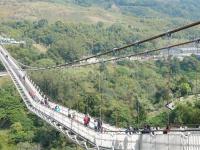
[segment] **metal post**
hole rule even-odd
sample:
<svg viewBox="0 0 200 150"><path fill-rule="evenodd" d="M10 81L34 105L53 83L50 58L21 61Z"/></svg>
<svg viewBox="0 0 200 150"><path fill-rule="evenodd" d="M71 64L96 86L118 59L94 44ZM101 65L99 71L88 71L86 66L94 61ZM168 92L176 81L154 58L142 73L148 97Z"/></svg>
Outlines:
<svg viewBox="0 0 200 150"><path fill-rule="evenodd" d="M101 71L100 68L99 68L99 92L100 92L100 108L99 108L99 113L100 113L100 120L102 121L102 89L101 89L101 80L102 80L102 77L101 77ZM101 64L100 64L101 65ZM100 66L99 67L100 67Z"/></svg>
<svg viewBox="0 0 200 150"><path fill-rule="evenodd" d="M199 93L198 88L198 72L197 63L196 66L196 75L195 73L196 79L196 92L195 90L196 94L195 92L196 102L198 99L198 91ZM197 60L198 58L198 50L200 41L196 41L198 42L195 42L196 54Z"/></svg>
<svg viewBox="0 0 200 150"><path fill-rule="evenodd" d="M167 92L170 92L170 78L171 74L170 61L170 48L168 48L167 51L167 57L168 71L168 75L167 88L169 91ZM170 45L171 34L169 33L167 34L168 46ZM170 124L170 120L169 116L170 114L169 109L168 112L168 126ZM169 104L169 97L167 100L167 104Z"/></svg>
<svg viewBox="0 0 200 150"><path fill-rule="evenodd" d="M156 146L157 146L156 140L157 141L156 139L157 135L155 135L155 150L157 150Z"/></svg>
<svg viewBox="0 0 200 150"><path fill-rule="evenodd" d="M139 117L140 113L140 104L137 96L137 120L138 128L139 130L139 126L140 120L139 121L140 115Z"/></svg>
<svg viewBox="0 0 200 150"><path fill-rule="evenodd" d="M170 150L169 147L169 134L167 134L168 136L168 150Z"/></svg>

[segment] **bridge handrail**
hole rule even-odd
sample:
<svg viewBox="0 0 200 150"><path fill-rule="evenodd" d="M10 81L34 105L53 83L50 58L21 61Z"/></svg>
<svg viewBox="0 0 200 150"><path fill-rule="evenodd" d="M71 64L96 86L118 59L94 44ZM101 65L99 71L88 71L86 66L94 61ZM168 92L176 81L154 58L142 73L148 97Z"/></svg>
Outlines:
<svg viewBox="0 0 200 150"><path fill-rule="evenodd" d="M52 113L54 117L56 113L56 119L54 118L52 118L56 120L57 118L62 124L66 125L66 122L69 124L71 123L68 118L64 120L65 122L63 122L63 116L60 114L50 109L48 109L44 106L34 101L31 96L30 96L28 92L23 85L23 83L22 82L17 82L22 86L20 86L23 90L26 95L31 103L32 107L33 105L35 109L37 109L42 112L46 114L48 114L49 117L52 117ZM78 129L75 128L76 122L74 122L73 125L72 129L76 129L75 130L78 131L79 135L81 133L86 133L84 134L88 136L89 134L92 138L94 135L93 133L91 136L91 131L94 131L89 129L90 132L88 132L88 128L85 132L85 130L82 130L86 128L79 128L79 124L78 123ZM20 81L20 80L12 68L10 68L10 69L12 73L18 81ZM79 132L79 131L81 129L82 132ZM67 126L65 126L69 128L71 127ZM32 111L34 111L33 109Z"/></svg>
<svg viewBox="0 0 200 150"><path fill-rule="evenodd" d="M28 92L23 84L20 80L19 76L14 72L17 70L11 67L10 68L10 69L14 75L20 85L21 88L23 88L23 90L31 103L34 107L34 108L39 110L41 112L51 117L59 123L59 122L65 125L66 125L66 127L70 128L69 126L70 122L70 119L65 116L61 115L61 114L54 111L34 101L30 96ZM96 139L99 137L97 136L103 137L101 136L108 137L108 139L113 139L113 136L112 136L108 134L102 133L98 133L94 131L84 127L85 126L79 126L81 125L76 122L74 122L73 126L71 128L73 130L89 140L93 142L95 139L95 142L103 143L101 142L103 141L96 141ZM39 96L39 93L37 93L37 96ZM52 114L54 116L56 117L52 117ZM38 113L36 112L35 112L36 114ZM123 141L122 139L121 143ZM33 109L32 111L34 111ZM81 133L80 131L81 129ZM67 123L69 124L66 124Z"/></svg>
<svg viewBox="0 0 200 150"><path fill-rule="evenodd" d="M13 65L14 65L19 72L22 78L24 75L25 74L21 71L19 70L23 70L18 66L17 66L15 62L17 62L9 53L6 49L3 50L7 53L5 54L8 55L10 59L8 60L11 60ZM119 128L113 127L110 125L104 122L103 123L103 128L106 130L122 130L122 128ZM71 108L71 111L76 113L76 117L78 117L80 122L81 121L82 121L84 117L84 114L82 114L76 111L77 110L72 110ZM38 90L34 87L36 86L33 86L29 79L25 81L28 83L28 84L31 90L37 91ZM68 111L66 111L70 108L66 108L63 106L54 102L51 102L49 103L55 105L53 106L58 105L64 109L62 110L67 110L65 111L68 115ZM96 120L94 118L90 116L91 118L91 124L94 124L94 120ZM39 99L41 100L43 99L44 101L44 97L41 96L39 92Z"/></svg>

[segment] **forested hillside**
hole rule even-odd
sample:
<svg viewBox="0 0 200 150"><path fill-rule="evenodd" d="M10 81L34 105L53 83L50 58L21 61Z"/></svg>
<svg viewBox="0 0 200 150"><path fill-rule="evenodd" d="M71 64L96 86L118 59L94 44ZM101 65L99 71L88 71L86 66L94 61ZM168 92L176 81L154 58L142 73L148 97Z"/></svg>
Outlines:
<svg viewBox="0 0 200 150"><path fill-rule="evenodd" d="M74 145L69 142L59 133L50 127L35 116L28 111L25 107L11 80L7 77L0 77L0 96L1 94L0 101L0 150L17 150L21 149L23 150L28 149L32 150L39 149L60 149L73 150Z"/></svg>
<svg viewBox="0 0 200 150"><path fill-rule="evenodd" d="M74 4L72 8L68 7L68 11L64 11L64 9L60 9L63 11L58 10L57 8L58 13L59 11L60 17L67 16L72 10L76 10L78 12L82 11L87 11L85 8L85 10L79 7L73 7L79 5L90 8L95 7L96 7L97 10L99 6L107 10L113 10L121 13L130 14L134 16L145 17L150 18L171 17L178 17L186 19L194 19L196 20L200 18L200 0L39 0L34 0L36 1L28 0L2 0L0 3L1 5L5 5L7 4L14 5L17 9L21 4L22 6L29 3L28 8L31 4L32 5L42 6L37 4L44 4L49 8L52 10L56 10L54 8L58 6L57 4L63 4L67 6L70 6L67 4ZM33 16L29 16L33 18L37 17L39 16L34 16L35 10L40 8L36 8L32 7L33 12ZM39 15L48 16L44 14L49 10L47 10L43 9L41 14ZM22 11L26 10L27 14L28 12L32 10L28 10L24 7L21 11ZM52 3L56 4L55 6L47 4ZM2 15L6 15L8 13L2 13ZM85 17L87 16L83 16L81 17ZM59 7L62 8L64 7ZM106 13L108 12L103 12Z"/></svg>
<svg viewBox="0 0 200 150"><path fill-rule="evenodd" d="M154 120L148 115L155 111L156 113L153 117L157 117L157 112L167 114L163 109L167 100L181 96L185 96L196 90L195 77L195 72L200 66L198 57L193 56L186 58L182 61L175 59L170 61L170 68L167 67L167 62L163 61L149 62L150 64L141 63L137 62L123 61L116 64L103 64L87 68L71 69L67 69L63 71L56 71L29 72L32 77L45 93L55 100L67 106L78 110L84 113L89 113L94 116L98 116L99 107L102 106L105 121L113 124L117 123L115 119L119 113L118 120L118 125L122 126L126 126L127 122L135 124L137 114L136 109L137 102L141 103L141 120L141 124L149 121L154 124L159 122L160 125L166 123L165 117L161 117ZM93 54L105 51L114 47L118 47L129 42L145 38L142 31L136 29L117 25L106 26L101 23L96 25L70 24L65 24L61 22L50 24L45 20L40 20L37 22L32 22L24 21L3 23L2 29L14 36L17 34L27 40L27 44L19 46L7 46L7 48L16 59L28 65L35 66L46 66L68 62ZM167 41L162 40L161 44L152 43L128 50L128 51L135 52L147 49L152 49L167 44ZM199 34L193 30L173 37L173 41L179 41L186 40L186 34L191 33ZM169 68L172 71L170 89L166 89L167 79L167 73ZM46 52L39 51L34 47L35 43L43 45L47 48ZM176 123L190 123L183 119L179 120L175 117L170 121ZM192 123L197 123L199 119L194 119ZM122 55L122 53L118 53L117 55ZM100 97L102 93L103 98Z"/></svg>
<svg viewBox="0 0 200 150"><path fill-rule="evenodd" d="M0 0L0 35L2 36L15 38L17 40L24 40L27 44L13 45L9 45L5 46L15 59L27 65L40 67L70 62L77 59L102 52L134 42L191 22L200 18L200 9L199 0ZM164 107L167 102L180 97L188 98L188 95L200 91L198 87L200 80L195 80L200 78L200 58L194 55L180 60L171 58L167 61L163 60L144 62L126 60L113 63L105 63L88 67L73 68L60 70L51 70L35 72L31 71L27 72L37 84L52 100L68 107L84 113L88 113L95 117L99 117L101 108L103 121L121 127L126 127L128 123L134 127L146 124L165 126L168 120L168 110ZM26 108L9 77L2 77L0 81L0 150L27 149L34 149L38 148L48 150L73 150L78 148L75 145L69 142L66 138L29 112ZM194 97L180 103L178 103L176 109L169 113L170 124L200 124L200 105L198 100ZM114 57L129 53L140 52L168 45L169 41L163 37L159 42L155 41L135 47L127 49L127 51L119 53L114 53L106 57ZM172 36L171 44L195 38L200 35L200 30L191 29L184 32ZM0 71L5 70L0 63ZM169 80L169 72L171 72L169 85L167 85Z"/></svg>
<svg viewBox="0 0 200 150"><path fill-rule="evenodd" d="M97 0L44 0L39 1L39 0L34 1L28 0L23 1L21 0L0 0L0 8L1 10L0 15L1 21L6 20L19 20L23 19L28 20L33 20L46 19L50 22L54 22L59 20L65 22L73 22L77 23L81 22L85 24L92 23L103 22L107 24L119 23L140 26L138 22L144 19L152 22L152 18L156 23L168 22L172 22L175 24L189 20L198 20L200 12L199 0L135 0L108 0L110 1L104 0L99 1Z"/></svg>
<svg viewBox="0 0 200 150"><path fill-rule="evenodd" d="M165 16L172 17L181 17L187 19L196 19L200 18L200 5L198 5L200 2L199 0L99 0L67 0L53 0L51 1L58 2L69 2L69 1L82 6L90 6L96 4L100 5L105 8L108 9L112 8L113 6L114 5L124 12L130 12L132 15L144 17L153 17L153 18Z"/></svg>

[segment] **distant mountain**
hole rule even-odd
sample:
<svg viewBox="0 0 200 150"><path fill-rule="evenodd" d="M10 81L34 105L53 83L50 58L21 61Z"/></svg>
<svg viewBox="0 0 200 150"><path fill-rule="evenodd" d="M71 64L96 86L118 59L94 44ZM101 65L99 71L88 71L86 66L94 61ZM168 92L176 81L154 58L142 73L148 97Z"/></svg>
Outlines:
<svg viewBox="0 0 200 150"><path fill-rule="evenodd" d="M200 0L138 0L128 5L122 5L120 6L125 6L124 8L122 7L123 10L129 11L138 16L145 16L149 17L153 14L149 13L151 11L156 13L156 12L162 15L164 15L172 17L179 17L187 19L200 19Z"/></svg>
<svg viewBox="0 0 200 150"><path fill-rule="evenodd" d="M135 16L150 17L168 16L171 17L179 17L187 19L200 19L200 0L52 0L50 1L57 2L71 2L79 5L86 6L96 5L100 5L107 9L112 8L112 5L115 5L120 8L123 12L129 12Z"/></svg>
<svg viewBox="0 0 200 150"><path fill-rule="evenodd" d="M147 18L176 17L185 19L194 20L200 20L200 0L0 0L0 5L7 4L13 4L17 6L19 3L23 4L28 2L35 3L45 2L48 3L71 4L76 5L87 7L95 6L96 8L99 7L103 8L107 10L116 10L121 12L124 14L130 14L134 16L142 17ZM3 15L6 13L2 13Z"/></svg>

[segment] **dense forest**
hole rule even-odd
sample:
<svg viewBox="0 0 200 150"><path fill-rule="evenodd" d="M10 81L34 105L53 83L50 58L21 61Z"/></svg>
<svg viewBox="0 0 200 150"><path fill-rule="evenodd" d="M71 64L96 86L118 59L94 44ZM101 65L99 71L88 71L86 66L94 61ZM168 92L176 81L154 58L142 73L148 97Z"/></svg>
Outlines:
<svg viewBox="0 0 200 150"><path fill-rule="evenodd" d="M100 117L100 108L102 111L102 116L104 121L113 125L125 127L129 124L136 126L141 126L147 123L154 125L164 126L167 124L168 110L164 107L167 102L180 97L184 97L197 91L196 76L200 76L200 59L194 55L190 57L185 57L182 61L174 58L171 58L169 67L169 61L165 60L142 62L125 60L114 63L105 63L95 66L76 68L72 68L61 70L54 70L34 72L29 71L28 73L45 93L54 101L81 112L90 114L95 117ZM16 46L8 45L7 48L14 58L21 62L31 66L46 66L68 62L93 54L105 51L131 42L143 38L143 32L134 28L126 27L119 25L115 25L107 26L102 23L96 25L72 24L66 24L59 21L49 25L48 21L43 19L36 22L23 21L11 22L5 22L0 27L1 31L19 39L24 39L27 43ZM19 96L16 97L9 93L17 94L12 85L4 83L1 89L1 115L1 128L5 129L2 135L6 136L7 141L22 147L28 146L33 147L38 145L45 149L54 148L58 149L62 144L62 148L69 149L68 145L61 135L57 132L50 128L46 129L46 124L28 112L20 100ZM196 97L178 105L176 109L170 112L169 116L171 124L196 124L200 122L199 117L199 102L195 101ZM116 56L158 47L166 44L168 41L162 39L161 44L153 43L129 49L124 53L112 54ZM195 30L189 30L189 31L173 37L174 41L179 41L186 40L184 35L190 33L195 32ZM171 72L170 77L170 84L167 86L169 71ZM38 49L38 45L43 45L43 50ZM2 141L4 146L6 141Z"/></svg>
<svg viewBox="0 0 200 150"><path fill-rule="evenodd" d="M51 128L43 122L38 118L32 114L26 109L24 104L11 81L6 77L0 79L0 95L1 93L0 102L0 149L4 150L25 149L41 149L39 148L48 149L73 149L74 145L67 141L65 137L58 132Z"/></svg>
<svg viewBox="0 0 200 150"><path fill-rule="evenodd" d="M166 103L168 99L184 96L192 92L196 89L195 84L195 71L199 71L199 59L194 56L190 58L186 58L182 61L172 58L170 68L167 67L167 62L163 61L151 62L148 64L137 62L122 61L114 65L110 64L102 64L99 66L93 66L93 68L66 69L65 71L52 71L36 72L30 73L33 78L47 95L63 104L83 112L98 116L98 108L102 105L105 115L105 121L114 124L117 113L123 115L118 118L119 125L125 126L128 121L135 123L137 114L136 109L136 103L139 101L142 110L141 119L145 122L148 117L148 113L155 111ZM113 25L109 27L105 26L101 23L94 25L85 25L65 24L61 22L57 22L53 24L48 24L47 20L41 20L33 23L24 21L20 22L9 22L3 25L7 27L7 32L20 36L27 40L27 44L19 46L7 46L7 48L16 59L28 65L35 66L47 66L61 63L70 62L83 56L94 54L126 44L126 39L128 39L127 43L129 43L130 39L134 41L142 38L139 32L134 29L126 30L130 28L117 25ZM151 43L147 45L143 45L137 48L129 49L126 53L130 51L141 51L148 47L152 49L159 46L155 43ZM35 42L47 47L47 52L38 52L34 46ZM169 89L166 88L168 68L172 72L171 77L172 81ZM180 34L178 40L184 40L184 33L180 39ZM130 38L131 33L136 33L134 37ZM159 124L165 124L164 119ZM181 121L177 123L189 123ZM121 55L124 53L114 54ZM100 97L102 93L103 98ZM164 44L166 42L162 40Z"/></svg>
<svg viewBox="0 0 200 150"><path fill-rule="evenodd" d="M103 63L96 65L86 67L72 68L66 68L61 70L29 71L27 73L41 89L50 98L54 101L68 107L84 113L88 113L95 117L102 116L104 122L121 127L126 127L128 123L134 127L141 127L145 124L150 124L153 126L164 126L169 122L173 125L182 125L184 124L193 126L200 123L200 104L196 96L188 96L200 92L199 86L200 70L200 57L193 55L180 60L170 56L168 60L166 59L155 61L151 60L147 62L124 60L113 63ZM70 62L74 60L107 51L157 34L192 21L187 20L200 18L199 7L196 0L172 0L165 1L161 0L91 0L51 0L51 3L70 4L77 6L77 10L83 6L84 8L97 7L97 6L109 11L115 9L119 10L126 16L132 15L138 17L133 19L134 24L130 23L125 24L119 22L110 24L101 21L95 24L81 23L77 23L58 21L50 22L47 18L33 21L31 20L0 20L0 35L5 37L9 36L18 40L24 40L27 44L13 45L5 45L5 47L12 55L17 60L27 65L41 67ZM12 82L8 77L0 77L0 150L27 149L36 149L57 150L62 149L70 150L79 149L61 134L28 111L23 103ZM129 48L125 51L118 53L114 53L105 57L114 57L156 48L198 37L200 30L191 29L184 32L173 35L170 41L165 38L135 47ZM181 97L185 98L185 102L177 102L175 110L171 111L165 108L165 104L170 101L179 99ZM30 2L30 0L14 0L18 3ZM4 71L4 66L0 63L0 70ZM182 19L172 19L169 17L179 17ZM155 19L159 17L163 17L167 19Z"/></svg>

